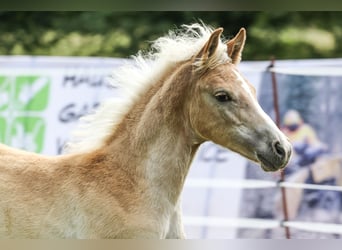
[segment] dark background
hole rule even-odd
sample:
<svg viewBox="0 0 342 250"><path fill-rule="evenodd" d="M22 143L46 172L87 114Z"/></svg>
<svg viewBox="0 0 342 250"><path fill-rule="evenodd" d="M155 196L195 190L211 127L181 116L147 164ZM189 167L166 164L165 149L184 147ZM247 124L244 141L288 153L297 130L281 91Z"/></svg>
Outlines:
<svg viewBox="0 0 342 250"><path fill-rule="evenodd" d="M72 11L46 12L42 11L34 12L12 12L0 11L0 55L35 55L80 56L127 57L135 53L139 50L148 48L149 42L165 34L171 29L200 20L215 27L223 27L226 38L231 38L242 26L247 29L248 41L244 53L244 60L268 60L273 54L277 59L324 58L341 57L342 53L342 26L342 12L308 12L266 11L262 12L254 11L212 11L208 12L198 11L109 11L92 12Z"/></svg>

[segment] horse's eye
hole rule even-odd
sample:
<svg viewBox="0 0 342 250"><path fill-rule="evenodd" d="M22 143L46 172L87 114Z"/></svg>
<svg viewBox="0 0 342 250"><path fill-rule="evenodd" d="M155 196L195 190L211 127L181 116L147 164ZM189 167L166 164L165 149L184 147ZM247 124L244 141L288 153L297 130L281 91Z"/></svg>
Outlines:
<svg viewBox="0 0 342 250"><path fill-rule="evenodd" d="M215 95L216 100L220 102L227 102L232 100L231 96L226 92L222 91L218 92Z"/></svg>

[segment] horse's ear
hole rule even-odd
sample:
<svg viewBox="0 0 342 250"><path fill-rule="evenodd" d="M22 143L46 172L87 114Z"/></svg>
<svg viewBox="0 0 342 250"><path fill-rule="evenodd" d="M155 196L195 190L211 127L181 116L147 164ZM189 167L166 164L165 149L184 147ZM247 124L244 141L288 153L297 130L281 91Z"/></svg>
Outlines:
<svg viewBox="0 0 342 250"><path fill-rule="evenodd" d="M227 48L228 56L232 59L232 63L234 64L238 64L241 60L241 55L245 44L246 36L246 30L243 28L241 28L237 35L233 38L227 42Z"/></svg>
<svg viewBox="0 0 342 250"><path fill-rule="evenodd" d="M206 43L202 48L198 54L196 55L196 59L198 59L202 61L203 62L212 57L216 50L219 44L221 35L223 31L223 28L219 28L215 30L214 30L210 37Z"/></svg>

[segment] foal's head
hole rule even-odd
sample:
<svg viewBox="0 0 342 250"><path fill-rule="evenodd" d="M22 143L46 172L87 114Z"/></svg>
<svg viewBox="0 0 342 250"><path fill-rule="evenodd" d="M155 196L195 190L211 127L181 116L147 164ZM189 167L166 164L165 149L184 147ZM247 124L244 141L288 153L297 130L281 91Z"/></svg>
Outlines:
<svg viewBox="0 0 342 250"><path fill-rule="evenodd" d="M251 84L240 74L236 66L240 61L243 48L245 43L246 35L245 29L241 29L237 35L225 44L227 50L222 50L222 43L220 38L223 28L215 30L199 53L193 59L193 86L192 97L189 102L189 110L191 126L197 136L203 140L210 140L240 154L253 161L260 163L262 168L266 171L275 171L285 167L290 157L291 151L291 146L287 139L283 134L261 108L257 101L255 90Z"/></svg>

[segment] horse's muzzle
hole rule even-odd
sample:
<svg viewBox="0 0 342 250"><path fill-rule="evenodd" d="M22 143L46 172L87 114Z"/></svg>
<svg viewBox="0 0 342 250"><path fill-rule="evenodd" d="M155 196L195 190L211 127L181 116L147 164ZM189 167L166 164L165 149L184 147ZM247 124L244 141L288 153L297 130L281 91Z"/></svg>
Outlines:
<svg viewBox="0 0 342 250"><path fill-rule="evenodd" d="M290 159L292 151L292 147L291 147L290 143L287 142L282 144L278 141L276 141L272 143L271 148L272 149L267 152L257 153L257 158L259 161L262 169L267 172L272 172L280 170L286 167L286 166Z"/></svg>

